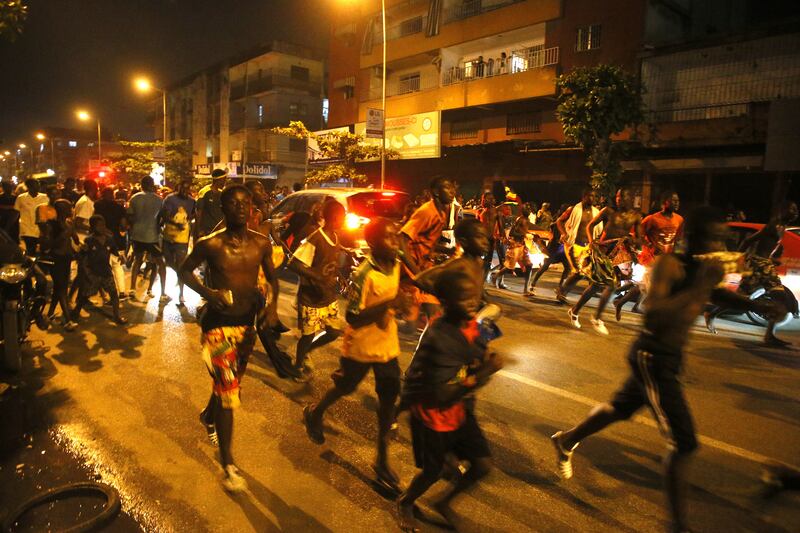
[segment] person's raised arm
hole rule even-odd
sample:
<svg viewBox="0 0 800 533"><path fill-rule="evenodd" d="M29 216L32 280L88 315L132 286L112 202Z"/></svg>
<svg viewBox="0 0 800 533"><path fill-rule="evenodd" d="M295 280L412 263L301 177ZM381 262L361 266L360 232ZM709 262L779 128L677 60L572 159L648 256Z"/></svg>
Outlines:
<svg viewBox="0 0 800 533"><path fill-rule="evenodd" d="M200 239L195 244L192 250L184 261L179 270L179 276L182 282L193 290L206 300L215 308L219 310L223 309L228 306L227 302L221 291L209 288L202 283L195 273L196 269L211 257L212 249L209 239Z"/></svg>
<svg viewBox="0 0 800 533"><path fill-rule="evenodd" d="M751 235L743 239L737 251L746 252L749 248L760 240L765 234L766 230L772 226L772 223L769 223L762 228ZM772 229L774 230L774 226Z"/></svg>
<svg viewBox="0 0 800 533"><path fill-rule="evenodd" d="M267 280L271 287L272 293L272 299L269 303L267 310L267 319L269 328L275 326L278 322L277 310L279 293L279 284L272 258L272 245L268 237L264 236L262 240L264 241L263 248L264 254L261 261L261 267Z"/></svg>
<svg viewBox="0 0 800 533"><path fill-rule="evenodd" d="M593 231L598 224L607 222L609 209L608 207L604 207L586 226L587 241L590 245L594 242Z"/></svg>
<svg viewBox="0 0 800 533"><path fill-rule="evenodd" d="M566 221L568 220L574 208L575 207L570 207L564 211L561 216L557 219L556 224L559 231L561 243L567 242L568 237L565 226Z"/></svg>

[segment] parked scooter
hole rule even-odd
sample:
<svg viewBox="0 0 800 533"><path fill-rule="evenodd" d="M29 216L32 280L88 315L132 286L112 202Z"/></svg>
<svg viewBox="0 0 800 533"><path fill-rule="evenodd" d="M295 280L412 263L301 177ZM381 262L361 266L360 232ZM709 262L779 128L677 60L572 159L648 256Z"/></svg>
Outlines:
<svg viewBox="0 0 800 533"><path fill-rule="evenodd" d="M47 330L49 323L43 312L46 302L46 279L37 264L47 263L36 258L26 258L17 244L4 232L0 232L0 309L2 316L0 323L0 351L2 355L0 363L5 370L16 372L21 369L21 348L27 338L31 325L35 322L40 329Z"/></svg>

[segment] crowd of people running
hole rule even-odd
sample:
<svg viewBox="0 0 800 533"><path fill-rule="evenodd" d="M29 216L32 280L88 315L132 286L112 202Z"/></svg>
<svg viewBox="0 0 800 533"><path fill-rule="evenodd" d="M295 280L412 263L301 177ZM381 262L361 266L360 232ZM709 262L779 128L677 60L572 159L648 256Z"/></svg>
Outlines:
<svg viewBox="0 0 800 533"><path fill-rule="evenodd" d="M561 302L582 278L588 286L569 310L569 323L580 329L579 312L593 294L602 293L591 324L598 333L609 334L601 316L606 303L618 292L617 314L626 301L643 301L643 327L628 356L630 375L609 403L596 406L580 424L551 436L561 478L573 477L572 456L579 443L612 423L629 418L642 407L649 406L671 445L665 463L666 488L674 531L687 531L683 494L687 460L697 445L692 419L679 379L685 345L693 322L712 304L724 309L755 310L774 320L787 313L789 298L757 301L719 286L732 258L725 252L726 216L712 207L697 208L683 221L676 193L664 194L660 210L645 217L633 207L633 194L625 188L617 192L614 205L601 206L590 190L579 201L552 214L546 203L537 211L510 192L500 206L489 192L483 194L473 217L464 216L453 180L438 176L432 181L427 195L412 205L401 222L374 217L363 230L370 252L352 271L343 292L340 234L346 215L344 205L330 197L307 213L290 213L283 227L271 227L269 205L289 192L267 193L260 182L228 183L224 171L214 171L210 185L194 197L190 180L179 183L168 195L159 194L151 178L142 178L139 191L98 187L87 179L80 194L70 182L42 193L34 180L14 198L12 209L18 211L19 235L29 255L42 254L52 259L53 296L50 312L60 303L64 330L73 329L83 307L99 291L110 301L114 321L125 324L118 300L138 297L137 277L144 277L147 298L152 296L154 279L160 277L160 300L166 304L165 268L176 269L180 285L177 305L183 305L183 284L203 298L198 310L202 357L212 378L211 395L199 418L210 441L219 448L224 488L233 492L247 487L232 454L234 412L241 402L239 386L257 338L281 377L305 382L314 375L309 354L341 337L339 366L326 393L302 409L303 424L312 443L325 442L324 415L333 403L353 392L372 370L378 399L375 477L380 485L397 494L397 522L403 530L417 531L414 502L442 477L453 483L434 508L448 519L452 499L479 482L491 469L491 451L476 416L476 391L503 367L503 357L492 349L497 305L484 287L488 277L502 290L505 276L522 272L525 294L535 294L537 281L552 264L561 263L564 269L555 296ZM277 345L277 339L289 329L278 319L279 269L285 268L299 279L296 300L298 338L294 359ZM417 475L404 487L389 463L388 445L400 413L408 411ZM782 210L748 244L757 256L776 246L787 223L798 215L793 203ZM415 334L422 329L412 360L404 371L399 364L401 329ZM534 245L546 258L534 273L529 256ZM646 280L634 280L632 273L636 263L649 266ZM751 259L763 278L773 273L763 261ZM131 275L127 286L123 268L130 262ZM548 239L531 229L550 231ZM73 278L71 264L77 258L78 268ZM340 310L342 291L347 306ZM492 264L496 252L502 264Z"/></svg>

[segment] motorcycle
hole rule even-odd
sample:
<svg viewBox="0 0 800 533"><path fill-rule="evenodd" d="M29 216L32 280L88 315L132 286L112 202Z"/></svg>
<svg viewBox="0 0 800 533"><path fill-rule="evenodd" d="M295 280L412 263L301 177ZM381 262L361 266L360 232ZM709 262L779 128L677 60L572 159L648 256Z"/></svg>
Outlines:
<svg viewBox="0 0 800 533"><path fill-rule="evenodd" d="M46 278L37 265L47 263L35 258L26 258L14 243L15 252L1 254L4 259L0 263L0 309L2 313L2 321L0 321L0 350L2 350L2 359L0 363L7 371L16 372L21 369L21 347L27 339L32 324L36 323L40 329L46 330L49 325L44 313L46 297L42 288L46 287ZM8 243L4 243L3 250L9 248Z"/></svg>

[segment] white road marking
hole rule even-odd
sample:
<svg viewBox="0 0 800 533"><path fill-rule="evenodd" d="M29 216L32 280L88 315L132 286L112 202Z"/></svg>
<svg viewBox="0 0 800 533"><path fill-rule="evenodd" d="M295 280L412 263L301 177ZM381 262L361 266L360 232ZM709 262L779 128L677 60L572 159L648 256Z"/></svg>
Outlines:
<svg viewBox="0 0 800 533"><path fill-rule="evenodd" d="M505 370L500 370L498 374L509 379L528 385L554 395L562 397L587 406L592 407L602 402L557 387ZM703 435L698 435L698 441L704 445L759 464L771 463L778 461L755 452ZM656 422L646 416L636 415L631 419L652 428L658 429ZM787 465L793 468L798 468L792 465Z"/></svg>

